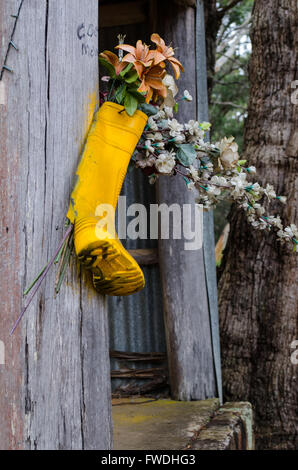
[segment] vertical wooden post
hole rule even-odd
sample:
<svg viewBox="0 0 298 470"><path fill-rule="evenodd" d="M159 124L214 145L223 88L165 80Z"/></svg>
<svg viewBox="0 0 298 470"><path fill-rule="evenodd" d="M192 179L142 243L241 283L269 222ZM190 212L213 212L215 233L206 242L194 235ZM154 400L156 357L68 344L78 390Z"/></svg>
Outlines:
<svg viewBox="0 0 298 470"><path fill-rule="evenodd" d="M74 175L85 136L95 107L98 88L98 0L24 0L13 39L20 51L10 50L8 62L14 73L5 72L1 83L0 122L1 159L1 244L0 339L5 343L6 361L5 366L0 365L0 449L109 449L112 442L107 318L104 299L92 290L73 258L60 294L54 299L55 269L52 269L14 336L9 338L9 331L23 303L22 292L53 253L64 232L64 222ZM16 13L20 2L4 0L0 5L0 30L2 45L8 43L14 19L10 15ZM0 61L2 66L5 52L1 46Z"/></svg>
<svg viewBox="0 0 298 470"><path fill-rule="evenodd" d="M219 399L222 404L223 401L221 365L220 341L217 284L215 253L214 226L213 212L212 210L203 213L203 246L206 283L207 288L211 331L214 363L217 389ZM204 4L203 0L196 0L196 25L195 29L196 43L196 73L197 95L197 119L201 122L209 120L208 99L207 74L206 51L205 23L204 10Z"/></svg>
<svg viewBox="0 0 298 470"><path fill-rule="evenodd" d="M185 239L179 240L160 240L159 251L162 280L169 367L170 374L171 390L173 398L181 400L202 399L217 396L216 376L214 366L208 299L204 262L203 248L193 251L186 251L184 247ZM163 23L159 25L159 32L164 31L166 43L171 43L178 48L176 54L185 67L185 72L179 80L178 85L181 92L187 89L193 97L193 102L180 104L178 119L183 122L197 117L196 98L196 74L195 9L188 6L183 6L166 1L159 9L159 16ZM175 180L164 177L160 178L158 189L159 203L177 204L194 204L194 196L186 187L184 180L177 176Z"/></svg>

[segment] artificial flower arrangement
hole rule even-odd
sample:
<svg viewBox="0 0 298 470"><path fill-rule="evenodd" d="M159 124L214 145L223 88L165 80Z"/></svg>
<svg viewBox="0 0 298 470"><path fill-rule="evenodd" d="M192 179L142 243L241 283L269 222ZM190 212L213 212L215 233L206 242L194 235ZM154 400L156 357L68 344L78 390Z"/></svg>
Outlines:
<svg viewBox="0 0 298 470"><path fill-rule="evenodd" d="M212 127L210 123L191 120L181 124L174 116L181 101L191 101L192 97L186 89L180 98L176 82L184 68L175 56L174 49L166 44L157 33L151 35L154 50L138 39L136 47L123 43L123 38L119 36L118 55L108 50L99 55L100 64L105 67L108 75L102 76L102 81L107 83L107 91L100 91L100 107L94 117L76 174L77 180L73 190L67 215L68 229L49 263L45 266L25 293L32 291L30 298L12 329L12 334L29 305L52 264L59 263L58 275L55 289L58 294L73 248L79 260L92 274L94 288L101 293L111 295L129 295L143 289L145 282L141 268L125 249L116 235L99 224L103 214L97 211L99 206L111 205L115 210L128 165L130 161L149 176L149 184L154 184L160 175L183 177L188 189L196 192L196 202L208 210L224 199L230 199L246 212L248 220L254 228L262 230L274 230L280 242L291 244L296 250L298 235L297 227L293 224L284 228L279 216L265 215L265 210L261 203L266 198L270 200L277 199L282 203L286 203L286 197L277 195L270 183L263 187L257 182L250 181L249 177L257 172L255 167L246 165L246 160L241 160L238 153L238 146L233 137L224 138L218 143L211 143L206 140L206 133ZM168 63L172 67L174 77L166 71Z"/></svg>

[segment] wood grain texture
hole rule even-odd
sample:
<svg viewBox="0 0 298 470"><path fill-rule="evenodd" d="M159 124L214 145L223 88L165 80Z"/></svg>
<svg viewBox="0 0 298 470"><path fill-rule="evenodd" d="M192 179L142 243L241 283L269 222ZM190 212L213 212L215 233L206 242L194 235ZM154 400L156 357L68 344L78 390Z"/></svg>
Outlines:
<svg viewBox="0 0 298 470"><path fill-rule="evenodd" d="M194 251L185 251L184 246L185 240L160 240L159 247L159 255L162 277L168 356L172 398L181 400L202 399L216 396L216 389L209 315L203 253L202 249ZM161 35L165 37L166 42L178 47L176 55L182 62L185 68L185 72L180 79L178 85L182 93L186 88L193 97L193 102L180 104L178 119L184 121L196 118L196 74L195 51L195 10L191 7L183 7L171 2L163 2L159 9L159 17L163 21L158 30ZM194 196L186 187L184 180L178 176L173 179L166 176L161 178L158 187L158 197L160 203L194 204Z"/></svg>
<svg viewBox="0 0 298 470"><path fill-rule="evenodd" d="M23 290L50 257L62 236L69 197L78 160L94 108L98 86L97 37L98 0L31 0L24 3L14 39L19 46L20 52L12 51L8 60L14 71L14 75L4 74L8 105L1 112L1 187L2 221L1 234L6 236L5 256L1 260L1 310L1 335L6 335L21 307ZM54 300L55 268L50 272L15 336L6 341L7 357L6 369L1 369L1 385L0 440L2 448L53 449L110 449L112 439L107 316L104 299L92 290L88 279L81 272L74 258L59 295ZM7 36L10 15L16 9L18 2L5 0L1 5L0 25Z"/></svg>
<svg viewBox="0 0 298 470"><path fill-rule="evenodd" d="M0 191L1 216L0 221L1 247L2 255L0 261L0 276L1 280L0 299L1 314L0 319L0 340L4 342L5 356L5 365L0 365L0 449L21 449L23 444L21 382L22 384L22 356L23 352L20 328L13 338L9 338L9 332L14 317L21 308L21 296L22 282L18 270L23 267L21 246L22 228L20 222L22 216L22 207L16 199L17 189L20 185L19 177L21 161L19 157L21 152L20 142L16 139L16 135L21 130L14 124L16 110L15 105L8 98L9 91L8 87L13 77L9 72L5 72L1 84L0 123L0 176L1 180ZM0 58L0 65L2 69L6 51L6 47L10 37L14 22L10 15L16 13L18 6L17 0L9 2L0 2L0 35L1 39ZM9 65L15 62L15 55L12 50L8 58ZM8 115L13 112L13 117L8 125ZM13 261L18 269L11 269Z"/></svg>
<svg viewBox="0 0 298 470"><path fill-rule="evenodd" d="M137 262L141 266L158 264L158 250L153 248L151 249L141 249L127 250L130 254Z"/></svg>

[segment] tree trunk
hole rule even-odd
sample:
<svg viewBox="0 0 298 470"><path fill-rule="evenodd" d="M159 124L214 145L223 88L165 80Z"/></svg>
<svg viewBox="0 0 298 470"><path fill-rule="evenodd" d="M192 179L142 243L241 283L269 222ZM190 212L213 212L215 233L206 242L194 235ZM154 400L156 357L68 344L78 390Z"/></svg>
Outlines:
<svg viewBox="0 0 298 470"><path fill-rule="evenodd" d="M18 52L12 46L8 58L8 64L14 72L5 71L0 85L1 199L1 245L0 338L5 344L5 365L0 365L0 449L107 449L111 447L111 417L107 319L104 299L91 288L73 258L59 295L54 299L56 269L52 268L14 335L9 337L11 327L25 301L22 295L23 291L53 254L65 231L64 224L76 166L94 109L98 87L97 32L98 0L31 0L23 2L14 37ZM2 44L8 44L14 22L12 15L17 13L20 1L5 0L0 2L0 31ZM3 65L6 49L1 46L0 63Z"/></svg>
<svg viewBox="0 0 298 470"><path fill-rule="evenodd" d="M253 231L242 214L234 213L231 218L231 233L225 254L219 288L220 321L223 356L223 378L225 400L250 400L255 412L257 449L297 449L297 429L295 420L297 401L296 366L291 363L291 342L298 338L297 325L298 299L295 278L297 271L297 257L288 249L277 242L274 235ZM297 56L298 36L297 23L298 13L296 0L257 0L254 5L251 37L253 46L250 68L251 89L248 116L245 133L245 158L260 169L259 175L263 183L269 182L275 185L278 194L288 195L288 205L283 207L276 203L270 213L279 212L287 224L297 221L297 151L298 135L297 130L298 118L297 107L291 102L292 84L297 77Z"/></svg>

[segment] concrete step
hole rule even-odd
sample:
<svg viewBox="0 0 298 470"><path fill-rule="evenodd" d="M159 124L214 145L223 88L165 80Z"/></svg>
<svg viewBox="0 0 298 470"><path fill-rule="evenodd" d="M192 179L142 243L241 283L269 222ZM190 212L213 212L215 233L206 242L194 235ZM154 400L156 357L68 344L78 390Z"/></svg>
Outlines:
<svg viewBox="0 0 298 470"><path fill-rule="evenodd" d="M162 399L156 400L143 397L139 398L113 399L114 443L114 450L179 450L183 449L196 450L227 450L233 449L250 450L254 448L252 426L252 408L248 402L228 403L220 407L218 399L186 402Z"/></svg>

